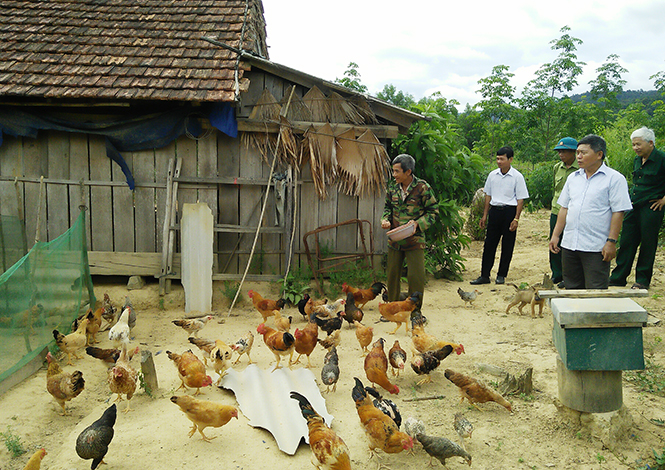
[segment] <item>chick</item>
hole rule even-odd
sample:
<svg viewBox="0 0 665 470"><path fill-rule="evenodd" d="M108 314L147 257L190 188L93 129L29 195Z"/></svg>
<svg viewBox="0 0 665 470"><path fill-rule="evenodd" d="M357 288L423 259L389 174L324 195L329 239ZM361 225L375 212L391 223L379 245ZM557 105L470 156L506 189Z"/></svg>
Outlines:
<svg viewBox="0 0 665 470"><path fill-rule="evenodd" d="M324 365L321 372L321 380L327 387L326 392L331 392L330 387L333 386L332 391L336 391L336 384L339 378L340 370L338 364L338 357L336 348L334 345L324 358Z"/></svg>
<svg viewBox="0 0 665 470"><path fill-rule="evenodd" d="M454 420L453 427L460 437L461 442L463 447L466 448L464 439L468 437L469 438L471 437L473 430L473 426L463 414L458 412L454 416Z"/></svg>
<svg viewBox="0 0 665 470"><path fill-rule="evenodd" d="M470 467L471 465L472 457L459 445L445 438L441 437L429 436L423 433L418 433L415 438L422 444L424 449L430 456L430 460L429 464L432 465L432 459L433 457L440 461L445 467L446 465L445 460L454 456L458 456L463 458Z"/></svg>
<svg viewBox="0 0 665 470"><path fill-rule="evenodd" d="M473 301L475 301L478 295L483 294L475 288L474 291L468 292L464 291L460 288L458 288L457 292L462 300L464 301L466 306L471 305L472 307Z"/></svg>

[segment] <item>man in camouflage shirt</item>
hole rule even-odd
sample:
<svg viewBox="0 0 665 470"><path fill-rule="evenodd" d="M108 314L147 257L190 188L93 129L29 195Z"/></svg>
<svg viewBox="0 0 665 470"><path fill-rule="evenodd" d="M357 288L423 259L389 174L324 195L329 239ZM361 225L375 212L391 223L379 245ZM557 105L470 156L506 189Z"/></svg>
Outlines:
<svg viewBox="0 0 665 470"><path fill-rule="evenodd" d="M424 294L425 278L425 267L424 260L425 238L424 233L434 222L438 214L438 204L431 188L426 181L418 178L413 174L415 167L415 159L411 156L403 153L392 160L392 171L394 182L389 182L381 225L383 229L389 230L405 224L416 224L415 234L403 240L395 241L389 240L387 263L387 277L388 297L389 301L398 300L400 293L400 283L401 273L405 259L407 264L408 293L420 292Z"/></svg>

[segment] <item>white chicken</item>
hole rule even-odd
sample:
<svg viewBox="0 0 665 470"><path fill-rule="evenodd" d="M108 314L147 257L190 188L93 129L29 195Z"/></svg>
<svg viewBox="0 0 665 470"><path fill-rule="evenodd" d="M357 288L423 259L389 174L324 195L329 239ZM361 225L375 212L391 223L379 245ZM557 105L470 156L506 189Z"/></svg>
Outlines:
<svg viewBox="0 0 665 470"><path fill-rule="evenodd" d="M122 344L126 345L129 343L130 335L130 328L128 322L129 321L130 309L125 307L118 321L109 331L109 340L113 343L116 348L120 348Z"/></svg>

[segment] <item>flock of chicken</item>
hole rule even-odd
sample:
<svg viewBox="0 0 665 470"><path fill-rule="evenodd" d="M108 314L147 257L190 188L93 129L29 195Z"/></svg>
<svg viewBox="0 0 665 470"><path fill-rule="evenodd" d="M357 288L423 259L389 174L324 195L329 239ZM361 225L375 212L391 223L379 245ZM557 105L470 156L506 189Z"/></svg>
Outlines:
<svg viewBox="0 0 665 470"><path fill-rule="evenodd" d="M418 292L399 301L387 302L385 284L378 282L366 289L358 289L343 283L342 289L346 296L333 302L314 300L306 294L297 307L306 324L291 334L293 316L283 317L284 300L265 299L256 291L248 291L254 307L264 320L255 328L277 360L273 371L281 366L282 359L288 357L289 367L300 362L302 355L307 356L307 368L311 367L310 356L318 344L327 350L321 372L321 381L327 392L335 392L340 373L340 361L337 353L344 321L355 328L355 335L363 355L366 379L373 385L365 387L358 377L351 393L361 423L368 437L371 457L376 455L377 448L389 454L413 449L414 438L429 455L443 462L453 456L461 456L470 466L472 458L465 449L463 437L471 437L472 425L460 414L456 414L454 425L462 440L462 447L445 438L426 435L423 423L409 418L400 432L402 418L394 402L381 396L376 387L382 388L393 395L401 391L395 382L406 367L408 355L396 339L386 355L384 338L374 339L373 328L363 324L365 305L383 293L383 301L377 304L382 320L396 323L394 335L404 323L407 333L411 324L411 369L422 378L417 385L433 381L430 375L452 351L459 355L465 352L463 345L440 340L424 331L427 320L421 313L422 294ZM84 348L88 354L109 364L107 379L109 390L121 401L123 394L128 402L124 412L130 411L129 402L137 388L138 374L130 361L140 348L129 348L131 331L136 322L136 312L127 297L119 318L115 323L116 311L107 294L98 310L89 311L74 322L73 333L66 335L53 331L57 346L68 358L68 364ZM196 397L202 388L212 384L212 378L205 372L209 361L219 377L217 385L229 369L246 354L249 364L254 338L251 329L234 344L228 345L222 341L201 338L197 335L213 317L208 315L200 318L174 320L173 324L188 332L188 341L203 351L203 362L189 349L180 354L167 351L177 370L181 383L180 388L194 388ZM304 396L294 391L290 396L298 402L309 429L309 442L318 468L350 468L348 449L341 438L329 428ZM198 399L185 395L170 397L193 424L189 436L198 431L205 441L211 440L202 431L207 427L220 427L239 415L235 407ZM77 454L84 459L92 459L92 470L101 463L113 436L117 408L114 403L99 419L81 433L76 444ZM48 353L47 389L61 407L63 415L67 413L65 403L79 395L86 385L81 370L66 374ZM511 404L500 395L469 376L446 368L444 376L459 388L462 402L465 398L473 405L493 401L512 411ZM93 346L105 320L109 327L108 336L115 348L101 349ZM46 451L34 453L25 469L37 469ZM234 351L239 357L231 363ZM319 338L319 329L327 334ZM388 374L390 365L392 380Z"/></svg>

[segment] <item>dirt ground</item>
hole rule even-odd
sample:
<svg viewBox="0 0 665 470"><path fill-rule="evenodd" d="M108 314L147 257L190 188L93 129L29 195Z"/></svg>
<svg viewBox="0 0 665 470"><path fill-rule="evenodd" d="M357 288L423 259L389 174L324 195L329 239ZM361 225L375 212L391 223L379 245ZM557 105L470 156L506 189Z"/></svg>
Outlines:
<svg viewBox="0 0 665 470"><path fill-rule="evenodd" d="M653 462L652 450L663 451L665 431L657 422L665 420L665 398L641 391L624 379L624 407L620 413L601 415L582 414L557 406L556 352L552 344L552 314L548 306L543 319L519 314L515 308L507 315L505 309L515 289L510 286L484 285L473 307L466 307L456 293L458 287L471 291L468 282L479 274L482 242L474 242L464 253L466 268L463 283L431 279L427 285L423 311L429 320L427 331L444 339L464 344L467 354L449 356L432 375L433 383L417 386L418 378L409 367L396 381L402 392L393 398L404 417L412 416L424 421L429 434L459 440L452 426L454 413L463 412L476 429L466 444L476 469L614 469L639 468ZM190 422L169 399L180 384L174 367L165 354L166 349L181 352L189 348L186 333L170 323L184 315L184 292L179 285L160 303L157 284L151 283L142 289L128 292L138 313L133 343L153 352L160 388L150 397L140 389L131 401L133 412L118 414L115 435L105 459L108 469L192 469L207 468L256 469L288 465L297 469L311 468L309 446L302 443L293 457L280 451L270 433L250 427L242 414L223 428L206 428L206 434L217 439L205 443L198 434L187 439ZM46 391L46 368L0 397L0 432L8 429L19 437L29 452L13 460L4 445L0 445L0 469L22 469L35 448L45 447L48 453L41 467L47 469L88 469L90 462L79 459L74 450L75 438L107 408L112 398L106 382L106 366L88 355L65 370L82 369L87 386L80 396L67 404L70 416L59 416L60 408ZM339 350L341 376L335 393L324 394L328 410L334 417L333 428L349 446L353 468L376 468L375 461L368 462L368 441L360 425L351 396L354 375L365 381L362 356L353 330L344 325ZM481 405L482 412L459 402L458 389L443 376L443 369L448 368L482 379L486 383L496 383L500 379L479 370L478 364L491 364L514 372L533 366L534 393L529 396L512 396L513 414L493 403ZM547 243L549 213L543 211L522 217L508 282L536 284L548 272ZM265 295L276 296L276 287L270 284L247 283L243 288L244 300L227 318L228 303L216 286L213 306L216 317L199 335L231 343L262 320L245 295L250 287ZM659 250L650 297L635 300L660 320L664 315L662 299L665 289L665 252ZM375 338L384 337L390 347L396 337L408 352L411 342L402 327L394 336L389 334L395 324L378 323L377 300L366 306L364 323L373 325ZM414 456L403 453L384 457L383 461L394 469L424 467L430 459L417 444ZM661 326L644 328L645 351L658 364L665 363ZM269 368L273 357L257 333L251 357L262 368ZM100 298L107 291L114 302L121 303L128 291L124 285L98 284L95 293ZM229 404L237 404L231 391L208 387L202 398ZM317 346L311 357L316 378L320 376L324 350ZM295 308L286 310L295 317L292 330L305 324ZM448 460L449 469L466 468L459 457ZM444 394L443 400L404 401L409 398L428 397ZM242 370L248 364L245 357L235 368ZM101 347L108 346L108 338L102 333Z"/></svg>

